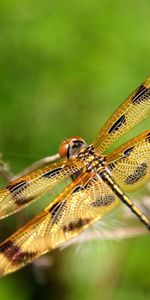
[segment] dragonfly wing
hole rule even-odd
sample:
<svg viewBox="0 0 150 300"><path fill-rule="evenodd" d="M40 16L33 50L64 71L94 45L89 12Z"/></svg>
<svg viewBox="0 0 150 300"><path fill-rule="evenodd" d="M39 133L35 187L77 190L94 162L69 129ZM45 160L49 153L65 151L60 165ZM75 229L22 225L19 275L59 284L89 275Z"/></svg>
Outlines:
<svg viewBox="0 0 150 300"><path fill-rule="evenodd" d="M145 183L150 179L150 130L148 130L121 146L117 149L107 156L107 163L113 177L117 183L123 189L126 191L133 191L137 189Z"/></svg>
<svg viewBox="0 0 150 300"><path fill-rule="evenodd" d="M94 142L93 144L95 148L96 149L101 153L108 149L109 146L113 144L115 140L116 140L122 135L134 127L145 118L149 116L150 116L150 77L148 77L144 83L122 103L122 104L108 120L107 122L99 133L97 138Z"/></svg>
<svg viewBox="0 0 150 300"><path fill-rule="evenodd" d="M33 201L37 199L41 196L49 192L59 183L68 178L72 178L76 176L81 172L82 172L84 168L83 163L75 159L71 159L73 160L59 162L43 168L33 172L16 180L11 183L5 188L0 190L0 219L4 218L7 216L12 214L28 205Z"/></svg>
<svg viewBox="0 0 150 300"><path fill-rule="evenodd" d="M50 250L60 246L65 242L76 236L87 228L119 204L119 201L113 193L100 178L92 173L85 173L79 177L65 189L63 193L58 196L44 211L35 217L26 225L11 236L0 245L0 272L1 276L16 271L32 261Z"/></svg>

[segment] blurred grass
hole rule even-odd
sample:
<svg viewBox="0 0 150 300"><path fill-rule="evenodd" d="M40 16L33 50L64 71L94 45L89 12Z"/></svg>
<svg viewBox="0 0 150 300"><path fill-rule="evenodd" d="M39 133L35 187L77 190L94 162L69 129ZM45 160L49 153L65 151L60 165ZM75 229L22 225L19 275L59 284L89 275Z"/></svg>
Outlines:
<svg viewBox="0 0 150 300"><path fill-rule="evenodd" d="M110 115L120 104L149 74L150 33L149 35L150 21L149 16L150 4L148 0L127 1L111 0L102 1L94 0L90 2L84 0L78 1L33 1L1 0L0 5L0 150L3 154L4 159L9 162L13 171L18 172L34 161L44 156L56 153L61 140L72 135L81 135L89 143L93 140L101 127ZM68 299L73 300L77 299L96 300L101 298L114 300L131 299L141 300L150 298L149 237L140 238L119 242L105 242L105 250L101 252L101 242L86 244L78 253L78 260L76 260L74 247L52 255L53 263L48 272L47 281L41 286L36 280L31 267L25 269L0 281L0 299L8 300L15 296L19 299ZM150 120L146 120L122 141L148 128ZM5 225L3 230L9 228L9 220Z"/></svg>

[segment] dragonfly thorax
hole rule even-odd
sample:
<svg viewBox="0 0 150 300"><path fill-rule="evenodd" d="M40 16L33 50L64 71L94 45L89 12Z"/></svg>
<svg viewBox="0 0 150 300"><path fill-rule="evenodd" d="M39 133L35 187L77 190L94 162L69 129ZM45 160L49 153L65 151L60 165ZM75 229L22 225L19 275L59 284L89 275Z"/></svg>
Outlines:
<svg viewBox="0 0 150 300"><path fill-rule="evenodd" d="M93 145L88 145L90 146L86 146L86 148L81 149L80 153L78 154L77 158L83 161L85 165L88 172L91 171L92 171L96 172L102 168L102 170L105 166L105 162L106 160L105 156L99 155L94 149Z"/></svg>

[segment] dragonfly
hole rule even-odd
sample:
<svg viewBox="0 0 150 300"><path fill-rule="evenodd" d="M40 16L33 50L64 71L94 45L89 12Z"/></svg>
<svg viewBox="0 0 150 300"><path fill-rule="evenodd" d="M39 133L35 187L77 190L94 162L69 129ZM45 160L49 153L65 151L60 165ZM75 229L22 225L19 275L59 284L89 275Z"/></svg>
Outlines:
<svg viewBox="0 0 150 300"><path fill-rule="evenodd" d="M145 118L150 116L150 75L140 87L135 90L120 106L112 115L100 131L96 139L91 145L87 145L81 137L76 136L67 139L61 143L59 150L60 160L47 166L43 167L32 172L13 181L8 185L0 190L0 220L22 209L45 194L50 193L62 182L69 182L64 189L51 201L49 205L40 212L35 217L0 244L0 275L2 276L14 272L32 262L40 256L52 250L61 246L66 242L77 236L114 209L122 202L135 214L148 230L150 230L150 220L136 205L125 192L133 192L150 180L150 129L145 131L106 155L105 152L117 139L134 127Z"/></svg>

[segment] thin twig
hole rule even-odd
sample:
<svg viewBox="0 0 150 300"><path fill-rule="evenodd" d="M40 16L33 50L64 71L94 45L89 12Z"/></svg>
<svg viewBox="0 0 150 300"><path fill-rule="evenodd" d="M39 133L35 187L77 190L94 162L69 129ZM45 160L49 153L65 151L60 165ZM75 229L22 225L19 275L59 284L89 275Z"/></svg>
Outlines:
<svg viewBox="0 0 150 300"><path fill-rule="evenodd" d="M61 248L65 248L72 245L89 241L96 240L121 240L136 237L145 235L149 235L148 229L147 231L144 227L145 226L138 227L140 226L134 227L136 226L130 226L132 227L124 228L120 227L115 229L109 230L102 230L101 227L99 231L95 230L97 231L92 230L92 231L89 230L76 237L71 240L67 241Z"/></svg>
<svg viewBox="0 0 150 300"><path fill-rule="evenodd" d="M9 182L11 182L16 179L28 174L37 169L40 168L46 164L52 163L60 159L60 156L57 152L57 154L43 158L37 161L32 164L16 175L15 175L11 172L9 167L7 163L2 160L0 156L0 175L4 178Z"/></svg>
<svg viewBox="0 0 150 300"><path fill-rule="evenodd" d="M13 181L14 180L28 174L33 171L39 168L40 168L46 164L53 163L53 162L59 160L60 158L60 156L57 152L57 154L43 158L35 162L29 166L19 173L13 177Z"/></svg>
<svg viewBox="0 0 150 300"><path fill-rule="evenodd" d="M2 156L0 153L0 175L9 182L11 182L13 180L13 176L12 172L11 172L9 167L7 163L2 160Z"/></svg>

